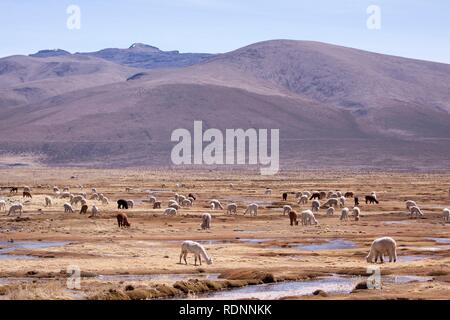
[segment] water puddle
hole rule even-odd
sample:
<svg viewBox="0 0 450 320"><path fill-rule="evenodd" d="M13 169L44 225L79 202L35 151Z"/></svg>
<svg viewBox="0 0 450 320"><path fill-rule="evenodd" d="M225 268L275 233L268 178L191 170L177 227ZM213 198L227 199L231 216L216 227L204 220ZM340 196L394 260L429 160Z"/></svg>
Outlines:
<svg viewBox="0 0 450 320"><path fill-rule="evenodd" d="M389 225L407 225L413 223L410 221L405 220L402 220L398 221L385 221L384 224Z"/></svg>
<svg viewBox="0 0 450 320"><path fill-rule="evenodd" d="M115 281L156 281L154 280L163 281L179 281L191 279L212 280L217 280L220 274L218 273L186 273L184 274L159 274L137 275L128 274L112 275L100 275L96 277L97 280L114 282Z"/></svg>
<svg viewBox="0 0 450 320"><path fill-rule="evenodd" d="M426 238L426 239L434 241L437 243L446 244L450 244L450 238Z"/></svg>
<svg viewBox="0 0 450 320"><path fill-rule="evenodd" d="M346 240L338 239L333 239L335 240L331 240L324 243L312 244L289 243L288 246L295 249L309 251L333 250L342 249L349 249L354 248L357 246L354 242ZM276 248L280 248L278 245Z"/></svg>
<svg viewBox="0 0 450 320"><path fill-rule="evenodd" d="M0 260L30 260L37 259L36 257L25 255L14 255L9 253L17 249L39 249L55 247L61 247L66 245L70 242L54 241L16 241L12 242L4 241L0 241Z"/></svg>
<svg viewBox="0 0 450 320"><path fill-rule="evenodd" d="M404 256L397 256L397 261L400 262L410 262L423 260L428 258L427 256L411 255L406 255Z"/></svg>

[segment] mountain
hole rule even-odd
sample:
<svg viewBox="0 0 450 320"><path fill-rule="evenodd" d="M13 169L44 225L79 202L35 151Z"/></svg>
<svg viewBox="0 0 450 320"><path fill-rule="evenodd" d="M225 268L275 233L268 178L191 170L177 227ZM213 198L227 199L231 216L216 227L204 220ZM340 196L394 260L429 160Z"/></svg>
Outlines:
<svg viewBox="0 0 450 320"><path fill-rule="evenodd" d="M25 86L38 82L46 94L21 104L0 107L0 149L5 153L31 153L41 156L44 162L51 165L124 166L170 166L170 151L174 144L170 140L171 132L178 128L192 129L194 120L203 120L204 129L211 128L280 128L281 168L353 168L438 169L450 167L448 141L450 137L450 65L390 56L316 42L273 40L254 44L228 53L212 56L205 60L189 66L163 69L129 68L117 52L106 58L85 54L66 55L46 58L10 57L4 68L0 62L0 87L0 93L18 85ZM55 71L35 72L40 60L44 64L55 59L61 62L86 61L86 66L62 74ZM50 95L50 87L72 77L82 79L83 85ZM127 49L112 49L157 54L159 49L145 45L136 44ZM91 64L103 66L100 70L93 70ZM23 58L28 64L18 63ZM48 87L42 84L50 81Z"/></svg>

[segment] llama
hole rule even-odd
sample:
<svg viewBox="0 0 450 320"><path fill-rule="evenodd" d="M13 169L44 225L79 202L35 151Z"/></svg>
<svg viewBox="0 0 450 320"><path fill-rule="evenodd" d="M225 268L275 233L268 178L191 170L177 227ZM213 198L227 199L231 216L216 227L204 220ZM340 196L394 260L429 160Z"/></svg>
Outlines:
<svg viewBox="0 0 450 320"><path fill-rule="evenodd" d="M201 226L202 230L210 229L211 217L212 216L208 213L204 213L203 215L202 213L202 221Z"/></svg>
<svg viewBox="0 0 450 320"><path fill-rule="evenodd" d="M237 207L236 203L231 203L227 205L227 214L231 215L232 213L237 214Z"/></svg>
<svg viewBox="0 0 450 320"><path fill-rule="evenodd" d="M312 206L311 208L312 212L318 212L320 207L320 201L318 200L313 200L312 202Z"/></svg>
<svg viewBox="0 0 450 320"><path fill-rule="evenodd" d="M118 225L119 229L120 228L130 227L131 224L129 223L128 218L126 214L122 212L121 212L116 216Z"/></svg>
<svg viewBox="0 0 450 320"><path fill-rule="evenodd" d="M396 262L397 258L396 249L396 243L394 239L390 237L384 237L376 239L372 242L370 251L367 257L365 258L368 263L378 262L377 261L379 257L381 263L383 263L383 255L389 255L389 262Z"/></svg>
<svg viewBox="0 0 450 320"><path fill-rule="evenodd" d="M443 211L443 217L444 221L449 221L450 219L450 210L447 208L446 207Z"/></svg>
<svg viewBox="0 0 450 320"><path fill-rule="evenodd" d="M45 199L45 206L48 207L52 206L52 199L48 196L46 196Z"/></svg>
<svg viewBox="0 0 450 320"><path fill-rule="evenodd" d="M410 207L410 211L411 217L412 218L416 217L417 219L419 216L422 217L424 215L422 211L421 211L419 207L415 206L411 206L413 207Z"/></svg>
<svg viewBox="0 0 450 320"><path fill-rule="evenodd" d="M298 215L295 211L291 210L289 213L290 223L291 226L296 225L298 225Z"/></svg>
<svg viewBox="0 0 450 320"><path fill-rule="evenodd" d="M318 221L315 218L314 213L310 210L306 210L301 213L302 226L303 225L311 225L313 224L318 225Z"/></svg>
<svg viewBox="0 0 450 320"><path fill-rule="evenodd" d="M10 214L15 214L18 210L19 212L19 217L22 214L23 210L23 205L19 203L20 204L15 204L11 206L8 212L7 216L12 215Z"/></svg>
<svg viewBox="0 0 450 320"><path fill-rule="evenodd" d="M175 216L177 213L177 209L170 207L168 208L166 208L164 212L164 215L173 216Z"/></svg>
<svg viewBox="0 0 450 320"><path fill-rule="evenodd" d="M286 213L288 214L292 211L292 207L288 205L284 205L283 208L283 215L286 215Z"/></svg>
<svg viewBox="0 0 450 320"><path fill-rule="evenodd" d="M258 206L258 204L253 203L249 205L248 204L246 211L245 210L244 214L245 216L248 212L250 215L251 216L257 216Z"/></svg>
<svg viewBox="0 0 450 320"><path fill-rule="evenodd" d="M184 241L181 246L181 251L179 263L181 264L182 258L184 259L186 266L187 264L187 260L186 260L188 252L189 253L193 253L195 257L195 264L193 265L197 266L197 259L199 260L199 264L202 265L202 263L201 256L206 261L208 265L212 264L212 258L208 256L204 247L198 243L193 241Z"/></svg>
<svg viewBox="0 0 450 320"><path fill-rule="evenodd" d="M70 203L66 203L62 206L64 207L64 212L67 213L72 213L74 212L72 207Z"/></svg>
<svg viewBox="0 0 450 320"><path fill-rule="evenodd" d="M348 219L349 211L350 210L346 207L342 209L340 219L341 221L345 220L346 222Z"/></svg>

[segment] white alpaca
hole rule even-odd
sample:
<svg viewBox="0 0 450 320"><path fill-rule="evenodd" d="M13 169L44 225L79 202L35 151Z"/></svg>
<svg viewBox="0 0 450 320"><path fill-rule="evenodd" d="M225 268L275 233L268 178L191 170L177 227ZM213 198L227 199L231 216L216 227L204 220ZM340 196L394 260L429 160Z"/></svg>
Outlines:
<svg viewBox="0 0 450 320"><path fill-rule="evenodd" d="M176 199L178 203L182 203L182 201L183 201L187 198L183 195L178 195L177 199Z"/></svg>
<svg viewBox="0 0 450 320"><path fill-rule="evenodd" d="M175 216L177 213L177 209L170 207L171 208L166 208L164 212L164 215L173 216Z"/></svg>
<svg viewBox="0 0 450 320"><path fill-rule="evenodd" d="M107 197L103 196L101 199L102 204L104 205L108 205L109 203L109 199Z"/></svg>
<svg viewBox="0 0 450 320"><path fill-rule="evenodd" d="M221 209L222 210L224 209L222 205L219 200L215 199L213 199L209 201L209 205L210 204L212 209L215 210Z"/></svg>
<svg viewBox="0 0 450 320"><path fill-rule="evenodd" d="M91 215L88 217L94 217L99 215L100 213L99 209L94 205L93 204L91 211Z"/></svg>
<svg viewBox="0 0 450 320"><path fill-rule="evenodd" d="M272 189L268 188L266 188L265 193L265 195L271 195L272 193Z"/></svg>
<svg viewBox="0 0 450 320"><path fill-rule="evenodd" d="M72 213L74 212L72 207L70 203L66 203L62 206L64 207L64 212L67 213Z"/></svg>
<svg viewBox="0 0 450 320"><path fill-rule="evenodd" d="M303 225L310 225L314 224L317 225L318 223L318 222L315 218L314 213L310 210L306 210L301 213L302 226Z"/></svg>
<svg viewBox="0 0 450 320"><path fill-rule="evenodd" d="M202 222L201 227L203 230L210 229L211 217L212 216L208 213L204 213L203 215L202 213Z"/></svg>
<svg viewBox="0 0 450 320"><path fill-rule="evenodd" d="M326 216L327 215L329 216L334 215L335 211L335 208L333 207L329 207L326 212Z"/></svg>
<svg viewBox="0 0 450 320"><path fill-rule="evenodd" d="M283 215L289 214L292 210L292 207L288 205L284 205L283 208Z"/></svg>
<svg viewBox="0 0 450 320"><path fill-rule="evenodd" d="M343 208L341 212L340 220L346 220L346 221L348 220L349 210L347 207L345 208Z"/></svg>
<svg viewBox="0 0 450 320"><path fill-rule="evenodd" d="M312 206L311 208L312 212L318 212L320 207L320 201L315 199L315 200L312 201Z"/></svg>
<svg viewBox="0 0 450 320"><path fill-rule="evenodd" d="M174 203L172 204L168 207L173 208L177 210L178 210L182 207L178 204L176 203Z"/></svg>
<svg viewBox="0 0 450 320"><path fill-rule="evenodd" d="M129 209L132 209L134 206L134 201L132 200L128 200L126 201Z"/></svg>
<svg viewBox="0 0 450 320"><path fill-rule="evenodd" d="M153 204L157 201L156 197L153 196L149 196L149 201L152 205Z"/></svg>
<svg viewBox="0 0 450 320"><path fill-rule="evenodd" d="M338 198L342 197L343 196L342 193L343 192L337 191L336 194Z"/></svg>
<svg viewBox="0 0 450 320"><path fill-rule="evenodd" d="M9 210L7 215L10 216L8 215L15 214L18 210L19 212L19 217L22 214L23 210L23 205L21 204L15 204L11 206Z"/></svg>
<svg viewBox="0 0 450 320"><path fill-rule="evenodd" d="M378 257L383 264L383 255L389 255L389 262L396 262L397 257L396 250L396 244L395 240L390 237L383 237L375 240L372 243L370 251L366 258L367 262L371 263L375 262L376 264Z"/></svg>
<svg viewBox="0 0 450 320"><path fill-rule="evenodd" d="M417 208L417 206L416 202L415 202L411 200L407 200L405 203L407 211L408 210L409 211L411 207L416 206Z"/></svg>
<svg viewBox="0 0 450 320"><path fill-rule="evenodd" d="M75 196L71 197L70 204L72 205L76 205L84 199L84 197L80 195Z"/></svg>
<svg viewBox="0 0 450 320"><path fill-rule="evenodd" d="M301 204L307 204L308 200L308 196L304 195L303 195L299 198L298 203Z"/></svg>
<svg viewBox="0 0 450 320"><path fill-rule="evenodd" d="M443 217L444 221L449 221L450 219L450 210L447 208L446 207L443 211Z"/></svg>
<svg viewBox="0 0 450 320"><path fill-rule="evenodd" d="M338 198L340 207L341 208L345 207L345 203L346 199L344 196L341 196Z"/></svg>
<svg viewBox="0 0 450 320"><path fill-rule="evenodd" d="M245 216L248 212L250 215L251 216L257 216L258 206L258 204L253 203L249 205L248 204L246 211L245 210L244 214Z"/></svg>
<svg viewBox="0 0 450 320"><path fill-rule="evenodd" d="M301 194L307 196L309 198L310 198L312 194L310 193L312 192L306 191L305 191Z"/></svg>
<svg viewBox="0 0 450 320"><path fill-rule="evenodd" d="M169 208L171 205L176 204L178 205L178 202L175 200L169 200L168 205Z"/></svg>
<svg viewBox="0 0 450 320"><path fill-rule="evenodd" d="M354 217L355 221L359 221L360 217L360 209L357 207L353 207L352 214Z"/></svg>
<svg viewBox="0 0 450 320"><path fill-rule="evenodd" d="M189 199L184 199L181 203L182 206L188 207L192 207L192 201Z"/></svg>
<svg viewBox="0 0 450 320"><path fill-rule="evenodd" d="M208 265L212 264L212 258L208 256L203 246L196 242L192 241L184 241L181 247L180 262L179 262L181 265L181 261L183 257L186 265L187 265L187 261L186 258L188 253L193 253L195 257L195 267L197 264L197 259L198 259L201 266L202 262L201 260L202 256L205 261L206 261Z"/></svg>
<svg viewBox="0 0 450 320"><path fill-rule="evenodd" d="M231 215L232 213L237 214L237 207L236 203L231 203L227 205L227 214Z"/></svg>
<svg viewBox="0 0 450 320"><path fill-rule="evenodd" d="M67 198L71 198L72 195L68 192L64 192L60 193L59 197L62 199Z"/></svg>
<svg viewBox="0 0 450 320"><path fill-rule="evenodd" d="M420 209L420 208L416 206L412 206L411 208L410 206L410 211L411 217L420 217L424 215Z"/></svg>
<svg viewBox="0 0 450 320"><path fill-rule="evenodd" d="M0 200L0 210L6 211L6 201L4 200Z"/></svg>
<svg viewBox="0 0 450 320"><path fill-rule="evenodd" d="M46 196L45 199L45 206L48 207L52 206L52 199L48 196Z"/></svg>
<svg viewBox="0 0 450 320"><path fill-rule="evenodd" d="M330 191L327 195L327 197L328 199L333 198L338 198L338 197L337 193L331 192Z"/></svg>

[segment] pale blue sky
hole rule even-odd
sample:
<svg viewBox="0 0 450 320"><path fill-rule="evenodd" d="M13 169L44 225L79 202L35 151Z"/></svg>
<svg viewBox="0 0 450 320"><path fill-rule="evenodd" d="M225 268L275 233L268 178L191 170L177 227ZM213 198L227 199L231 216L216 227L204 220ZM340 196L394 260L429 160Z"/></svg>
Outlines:
<svg viewBox="0 0 450 320"><path fill-rule="evenodd" d="M32 53L42 49L62 48L72 52L83 51L94 51L108 47L127 47L134 42L141 42L153 45L165 50L179 50L183 52L227 52L258 41L276 39L314 40L402 56L450 63L450 0L316 0L312 1L290 0L104 0L0 0L0 56ZM373 4L381 7L381 30L370 30L366 27L367 7ZM67 15L66 10L73 3L81 8L81 30L69 30L66 26Z"/></svg>

